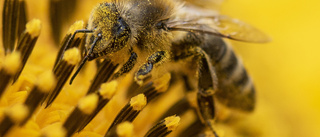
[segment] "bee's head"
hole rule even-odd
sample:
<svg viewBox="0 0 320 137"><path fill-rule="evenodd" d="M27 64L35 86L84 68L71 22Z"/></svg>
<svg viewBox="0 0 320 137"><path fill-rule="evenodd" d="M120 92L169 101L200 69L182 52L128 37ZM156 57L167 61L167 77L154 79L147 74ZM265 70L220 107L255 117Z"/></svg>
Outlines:
<svg viewBox="0 0 320 137"><path fill-rule="evenodd" d="M129 27L125 20L121 17L119 12L115 4L111 3L100 3L99 5L94 8L91 14L88 24L88 29L93 31L93 33L89 34L88 34L86 42L86 49L90 49L92 46L92 52L88 54L88 60L92 60L115 52L124 48L129 38L131 32Z"/></svg>
<svg viewBox="0 0 320 137"><path fill-rule="evenodd" d="M70 85L74 79L81 69L87 60L92 60L101 57L105 56L118 51L124 48L128 41L131 32L129 26L121 16L115 4L111 3L101 3L94 8L90 16L88 23L88 27L87 30L91 33L88 33L86 41L86 54L74 75L71 77Z"/></svg>
<svg viewBox="0 0 320 137"><path fill-rule="evenodd" d="M118 51L127 47L137 46L141 49L151 49L155 47L165 49L170 45L169 38L167 35L167 30L166 25L164 22L169 19L173 12L173 6L174 4L167 0L114 0L110 3L101 3L92 10L88 23L87 31L89 31L86 41L86 54L81 63L78 69L72 78L70 84L87 60L91 60L102 57L107 57Z"/></svg>

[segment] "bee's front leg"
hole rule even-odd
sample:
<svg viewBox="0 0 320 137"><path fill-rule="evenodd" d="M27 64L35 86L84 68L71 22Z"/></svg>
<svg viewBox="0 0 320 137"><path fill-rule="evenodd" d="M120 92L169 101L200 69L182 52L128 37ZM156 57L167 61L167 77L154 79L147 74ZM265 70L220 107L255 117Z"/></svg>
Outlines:
<svg viewBox="0 0 320 137"><path fill-rule="evenodd" d="M136 82L141 83L143 79L144 80L147 76L148 78L148 74L150 74L150 73L153 69L155 65L159 64L165 60L167 58L168 54L166 51L159 51L157 52L156 52L150 56L148 57L147 62L148 63L143 64L138 70L135 74L135 77L134 78Z"/></svg>
<svg viewBox="0 0 320 137"><path fill-rule="evenodd" d="M124 74L128 73L129 72L130 72L135 65L137 61L138 56L137 55L135 52L131 52L131 54L127 62L121 67L119 71L118 71L114 74L112 79L115 79L123 75Z"/></svg>

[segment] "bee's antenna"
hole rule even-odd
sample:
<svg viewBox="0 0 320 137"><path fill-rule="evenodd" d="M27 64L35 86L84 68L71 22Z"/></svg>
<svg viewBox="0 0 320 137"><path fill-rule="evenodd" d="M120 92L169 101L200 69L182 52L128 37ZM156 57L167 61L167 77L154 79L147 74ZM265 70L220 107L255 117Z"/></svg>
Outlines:
<svg viewBox="0 0 320 137"><path fill-rule="evenodd" d="M73 81L77 75L80 71L81 69L88 59L88 57L92 54L93 50L93 49L95 46L97 42L101 37L101 35L99 32L98 36L94 41L90 49L89 50L88 54L84 57L80 64L78 68L71 78L69 84L71 85Z"/></svg>

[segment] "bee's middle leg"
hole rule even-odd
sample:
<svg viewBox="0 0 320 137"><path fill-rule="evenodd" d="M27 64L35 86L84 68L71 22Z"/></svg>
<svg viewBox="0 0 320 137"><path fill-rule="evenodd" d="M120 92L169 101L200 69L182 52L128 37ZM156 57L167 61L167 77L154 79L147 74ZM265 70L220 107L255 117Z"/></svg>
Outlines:
<svg viewBox="0 0 320 137"><path fill-rule="evenodd" d="M218 88L218 79L216 75L216 72L211 60L205 51L204 52L201 48L197 47L195 50L196 54L196 56L200 57L198 61L199 61L198 76L198 91L197 95L198 107L198 113L201 121L211 129L215 135L216 136L217 136L214 130L212 125L215 118L215 112L214 95Z"/></svg>
<svg viewBox="0 0 320 137"><path fill-rule="evenodd" d="M175 58L184 59L191 57L194 59L189 63L196 64L198 64L197 70L197 79L198 85L196 87L192 87L191 90L196 90L197 92L197 96L196 98L197 102L197 106L193 106L193 107L196 111L201 122L202 123L206 126L210 128L215 136L218 137L218 136L213 128L213 124L215 117L215 104L214 95L215 93L218 89L218 78L217 78L215 69L212 63L211 59L204 50L203 51L200 47L196 47L192 50L192 53L188 53L182 56L183 57L179 56ZM188 79L184 80L185 84L186 87L190 85L195 85L191 83ZM192 102L189 103L193 104ZM190 88L185 88L188 89Z"/></svg>

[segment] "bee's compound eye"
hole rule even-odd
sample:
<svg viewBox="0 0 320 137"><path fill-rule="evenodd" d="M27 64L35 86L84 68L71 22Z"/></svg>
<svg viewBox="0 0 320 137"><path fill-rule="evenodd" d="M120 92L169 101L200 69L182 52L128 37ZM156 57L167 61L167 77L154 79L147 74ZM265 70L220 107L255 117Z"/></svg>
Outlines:
<svg viewBox="0 0 320 137"><path fill-rule="evenodd" d="M128 34L130 31L128 24L122 19L124 18L119 17L118 19L118 23L115 25L113 30L115 34L119 37L126 35L128 35Z"/></svg>
<svg viewBox="0 0 320 137"><path fill-rule="evenodd" d="M162 21L156 24L157 29L159 29L168 30L167 25L163 22Z"/></svg>

